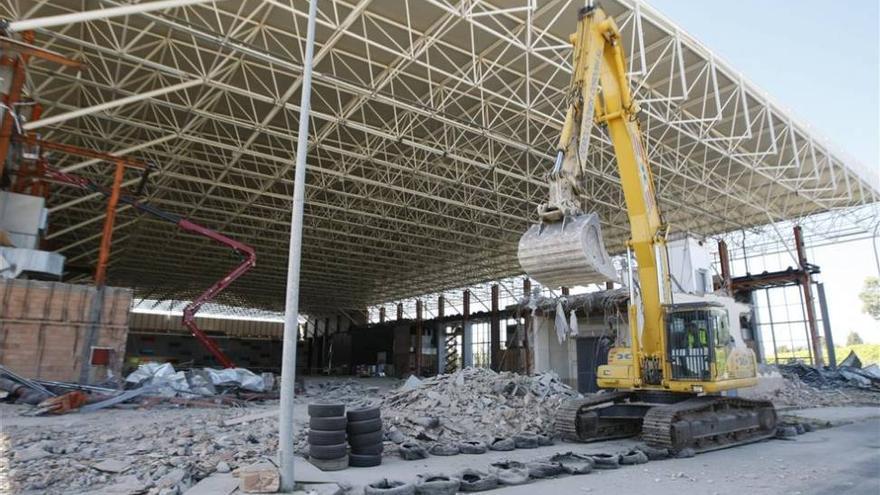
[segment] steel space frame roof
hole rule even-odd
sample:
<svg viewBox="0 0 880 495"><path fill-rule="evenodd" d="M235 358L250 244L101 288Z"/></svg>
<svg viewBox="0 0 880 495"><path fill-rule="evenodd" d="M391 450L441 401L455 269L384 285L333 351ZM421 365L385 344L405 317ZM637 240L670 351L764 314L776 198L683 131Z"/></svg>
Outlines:
<svg viewBox="0 0 880 495"><path fill-rule="evenodd" d="M515 245L547 193L544 182L562 120L570 71L568 37L582 1L554 0L322 0L319 5L305 219L301 308L311 313L369 305L519 274ZM153 161L159 168L147 193L150 203L189 217L256 247L259 267L232 286L225 303L272 309L282 308L307 2L300 0L247 0L218 2L38 30L36 44L88 62L89 70L78 72L36 60L30 65L28 93L45 107L43 119L131 96L134 101L115 108L57 122L39 129L44 138ZM824 212L840 213L841 231L870 231L877 221L878 176L832 147L727 64L648 5L619 0L601 2L621 27L661 206L673 230L713 235ZM122 207L115 229L109 283L135 287L143 298L186 300L234 263L227 252ZM101 199L57 186L50 200L51 239L72 265L94 265L105 207ZM612 147L601 129L595 130L587 199L601 215L610 252L620 252L629 233ZM0 13L10 19L34 18L82 10L83 2L5 0ZM110 165L56 154L53 163L108 184ZM124 2L101 0L88 8L118 6ZM139 180L132 171L124 183L131 188Z"/></svg>

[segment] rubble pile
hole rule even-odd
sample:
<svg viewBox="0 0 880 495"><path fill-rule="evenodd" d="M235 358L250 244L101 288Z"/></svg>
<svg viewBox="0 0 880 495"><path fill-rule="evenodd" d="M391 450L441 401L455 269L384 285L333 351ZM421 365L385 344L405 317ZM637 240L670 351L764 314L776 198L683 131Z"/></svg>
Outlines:
<svg viewBox="0 0 880 495"><path fill-rule="evenodd" d="M140 493L158 495L180 494L202 479L216 472L229 472L275 456L277 448L277 419L272 408L265 408L274 414L261 419L228 426L222 421L230 416L221 409L195 409L123 411L125 419L81 421L75 428L63 423L15 429L15 434L8 437L6 448L8 481L14 493L31 494L81 494Z"/></svg>
<svg viewBox="0 0 880 495"><path fill-rule="evenodd" d="M802 363L780 365L776 367L785 380L785 384L770 399L779 405L799 407L862 405L880 405L880 369L875 365L863 368L858 361L849 358L843 362L849 362L854 365L841 365L836 369L811 367Z"/></svg>
<svg viewBox="0 0 880 495"><path fill-rule="evenodd" d="M380 390L379 386L368 386L356 380L349 379L344 381L330 381L314 383L309 384L302 395L309 398L321 399L322 401L337 402L345 403L348 408L356 408L367 407L378 404L379 400Z"/></svg>
<svg viewBox="0 0 880 495"><path fill-rule="evenodd" d="M382 407L386 431L397 429L404 435L420 441L451 442L499 437L507 438L521 432L553 433L555 412L564 401L581 396L578 392L561 382L555 373L545 373L529 376L508 372L497 373L483 368L467 368L452 374L440 375L424 380L412 378L398 389L385 396Z"/></svg>

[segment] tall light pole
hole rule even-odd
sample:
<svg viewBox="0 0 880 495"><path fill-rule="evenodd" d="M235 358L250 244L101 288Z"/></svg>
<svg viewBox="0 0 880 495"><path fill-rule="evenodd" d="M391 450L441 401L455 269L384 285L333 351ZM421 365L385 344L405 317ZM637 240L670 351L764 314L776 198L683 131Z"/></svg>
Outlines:
<svg viewBox="0 0 880 495"><path fill-rule="evenodd" d="M294 469L293 415L298 329L298 312L303 218L309 126L310 101L316 13L318 0L310 0L306 45L304 53L300 111L290 237L285 310L279 422L280 487L282 492L292 492L295 486Z"/></svg>

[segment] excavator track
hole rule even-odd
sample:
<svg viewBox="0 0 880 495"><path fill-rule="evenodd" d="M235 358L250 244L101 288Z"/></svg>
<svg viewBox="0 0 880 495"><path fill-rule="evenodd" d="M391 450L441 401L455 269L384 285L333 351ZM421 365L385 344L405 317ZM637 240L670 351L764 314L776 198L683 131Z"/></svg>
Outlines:
<svg viewBox="0 0 880 495"><path fill-rule="evenodd" d="M642 427L642 438L648 445L665 448L676 451L691 447L697 453L721 449L758 441L775 436L777 417L775 409L771 402L740 399L735 397L703 396L693 398L672 404L652 407L644 417Z"/></svg>
<svg viewBox="0 0 880 495"><path fill-rule="evenodd" d="M631 436L632 432L622 432L617 428L607 426L598 428L600 435L590 436L585 435L584 427L580 423L580 416L592 409L606 407L616 403L622 402L631 397L632 392L612 392L593 395L582 399L574 399L563 403L557 411L555 418L555 433L563 439L571 441L598 441Z"/></svg>

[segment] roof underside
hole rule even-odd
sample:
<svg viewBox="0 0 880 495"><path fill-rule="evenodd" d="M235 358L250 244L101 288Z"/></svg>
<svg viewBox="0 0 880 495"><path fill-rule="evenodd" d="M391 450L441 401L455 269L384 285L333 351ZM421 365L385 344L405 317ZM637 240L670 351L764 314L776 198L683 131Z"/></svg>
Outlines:
<svg viewBox="0 0 880 495"><path fill-rule="evenodd" d="M547 192L543 181L563 119L564 92L570 77L568 34L574 29L579 1L549 0L528 11L526 0L442 2L438 1L323 1L319 3L305 217L301 306L305 312L352 308L521 273L515 256L516 244ZM44 118L197 79L201 84L42 128L43 138L127 155L155 163L161 170L150 178L149 203L186 216L255 247L259 266L231 287L226 303L278 309L283 303L307 2L286 0L224 2L70 25L37 32L36 44L88 62L89 69L80 73L35 60L30 66L29 93L44 106ZM662 209L673 229L708 235L877 202L876 178L833 150L710 52L650 8L605 0L602 7L621 25ZM122 208L114 234L109 283L135 287L143 297L185 299L209 285L235 263L228 251ZM59 186L50 198L51 239L72 265L93 266L97 254L105 202ZM587 198L601 216L609 252L619 252L629 232L613 154L607 136L595 130ZM82 10L82 1L5 1L2 14L15 20ZM54 154L54 164L109 184L111 165ZM125 177L128 187L138 183L135 171Z"/></svg>

